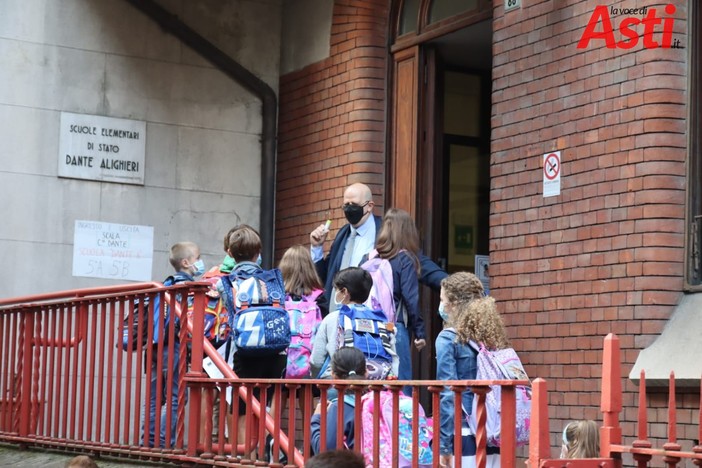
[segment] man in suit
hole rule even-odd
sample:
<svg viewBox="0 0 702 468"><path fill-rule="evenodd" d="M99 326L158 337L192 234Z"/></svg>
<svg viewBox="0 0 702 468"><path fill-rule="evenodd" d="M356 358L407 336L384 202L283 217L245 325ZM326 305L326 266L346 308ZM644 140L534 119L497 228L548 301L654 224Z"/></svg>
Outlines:
<svg viewBox="0 0 702 468"><path fill-rule="evenodd" d="M371 190L366 184L356 183L349 186L344 192L342 208L348 223L341 228L332 244L328 255L324 257L323 245L328 235L329 231L324 223L311 232L310 236L312 260L325 287L325 294L330 303L330 310L334 310L332 302L333 280L337 272L350 266L359 266L363 257L375 248L375 240L381 225L382 217L373 215L374 204ZM439 292L441 280L448 274L425 255L420 254L420 263L421 267L420 282Z"/></svg>

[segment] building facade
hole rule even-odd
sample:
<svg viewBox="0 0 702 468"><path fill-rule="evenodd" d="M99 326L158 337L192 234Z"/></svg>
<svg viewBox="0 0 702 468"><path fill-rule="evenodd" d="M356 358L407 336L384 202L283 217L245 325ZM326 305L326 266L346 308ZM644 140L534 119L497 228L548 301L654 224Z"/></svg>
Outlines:
<svg viewBox="0 0 702 468"><path fill-rule="evenodd" d="M612 331L621 339L625 382L624 437L635 437L636 386L641 368L646 370L649 399L649 434L660 442L666 440L666 388L671 369L678 378L678 436L687 450L697 443L696 414L701 367L697 359L699 260L699 105L700 9L696 1L559 1L337 0L327 20L330 25L328 57L281 75L276 233L278 254L294 243L307 243L309 231L330 217L335 230L345 223L340 207L343 188L356 181L372 186L377 205L402 207L416 216L425 252L452 271L483 267L481 256L489 256L489 288L507 322L510 335L531 376L549 380L553 443L559 445L557 432L571 419L600 419L599 392L603 337ZM424 314L432 337L441 329L434 311L439 299L424 290ZM434 378L433 354L423 352L415 377Z"/></svg>
<svg viewBox="0 0 702 468"><path fill-rule="evenodd" d="M0 252L6 267L0 275L0 297L125 282L72 275L76 220L153 227L153 279L168 275L167 248L181 239L198 241L209 266L222 259L221 238L235 224L247 222L275 241L274 260L290 245L308 243L311 229L332 218L332 235L345 223L340 207L344 187L362 181L373 189L378 215L391 205L409 210L418 222L424 251L449 271L470 270L485 277L530 376L549 380L553 442L569 419L601 419L598 400L602 339L611 331L621 338L625 395L623 421L627 439L635 436L636 383L643 368L649 388L649 433L660 441L666 437L665 390L671 369L678 378L678 435L685 450L698 443L695 422L702 365L698 362L700 259L702 202L700 150L700 9L697 0L641 1L550 0L86 0L4 0L0 24L0 140L0 191L5 208L0 230ZM130 120L146 126L142 182L134 184L61 175L62 114ZM439 334L438 295L422 291L423 312L430 336ZM415 356L416 378L435 378L435 356L431 347ZM258 97L256 80L273 95L273 101ZM145 4L162 8L161 14L145 14ZM36 269L52 272L43 279Z"/></svg>

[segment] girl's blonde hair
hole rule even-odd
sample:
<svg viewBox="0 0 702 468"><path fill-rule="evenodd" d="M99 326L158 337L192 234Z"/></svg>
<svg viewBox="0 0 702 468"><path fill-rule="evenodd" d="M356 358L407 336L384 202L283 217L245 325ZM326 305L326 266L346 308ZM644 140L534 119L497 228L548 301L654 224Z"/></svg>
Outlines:
<svg viewBox="0 0 702 468"><path fill-rule="evenodd" d="M321 281L317 273L309 251L308 249L301 245L296 245L288 249L284 254L279 264L280 269L284 280L285 289L287 293L300 296L304 295L308 295L314 290L323 288Z"/></svg>
<svg viewBox="0 0 702 468"><path fill-rule="evenodd" d="M579 421L573 421L566 425L563 432L563 440L568 451L567 458L599 458L599 430L595 421L589 420L581 420Z"/></svg>
<svg viewBox="0 0 702 468"><path fill-rule="evenodd" d="M483 297L471 301L467 303L451 304L452 310L449 322L456 330L459 342L466 343L471 340L478 343L483 343L488 349L495 350L509 348L509 341L502 318L497 311L494 298L490 297Z"/></svg>
<svg viewBox="0 0 702 468"><path fill-rule="evenodd" d="M445 278L441 282L441 286L447 299L451 305L467 304L477 298L483 297L484 293L484 289L481 281L473 273L465 272L457 272Z"/></svg>

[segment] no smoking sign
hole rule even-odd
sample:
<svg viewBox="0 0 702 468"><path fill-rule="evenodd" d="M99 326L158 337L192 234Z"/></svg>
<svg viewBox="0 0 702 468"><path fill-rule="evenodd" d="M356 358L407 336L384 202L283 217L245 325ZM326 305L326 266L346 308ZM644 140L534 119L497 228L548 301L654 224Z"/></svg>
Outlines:
<svg viewBox="0 0 702 468"><path fill-rule="evenodd" d="M561 151L556 151L549 153L543 155L543 196L547 197L560 195L561 163Z"/></svg>

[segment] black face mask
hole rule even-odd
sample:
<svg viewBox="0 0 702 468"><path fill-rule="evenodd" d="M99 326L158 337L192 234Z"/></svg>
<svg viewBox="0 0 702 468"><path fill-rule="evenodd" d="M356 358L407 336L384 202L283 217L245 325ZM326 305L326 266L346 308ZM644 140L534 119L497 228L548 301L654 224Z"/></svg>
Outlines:
<svg viewBox="0 0 702 468"><path fill-rule="evenodd" d="M346 218L348 222L352 225L356 225L360 221L364 215L363 208L367 203L363 205L349 204L343 206L343 210Z"/></svg>

